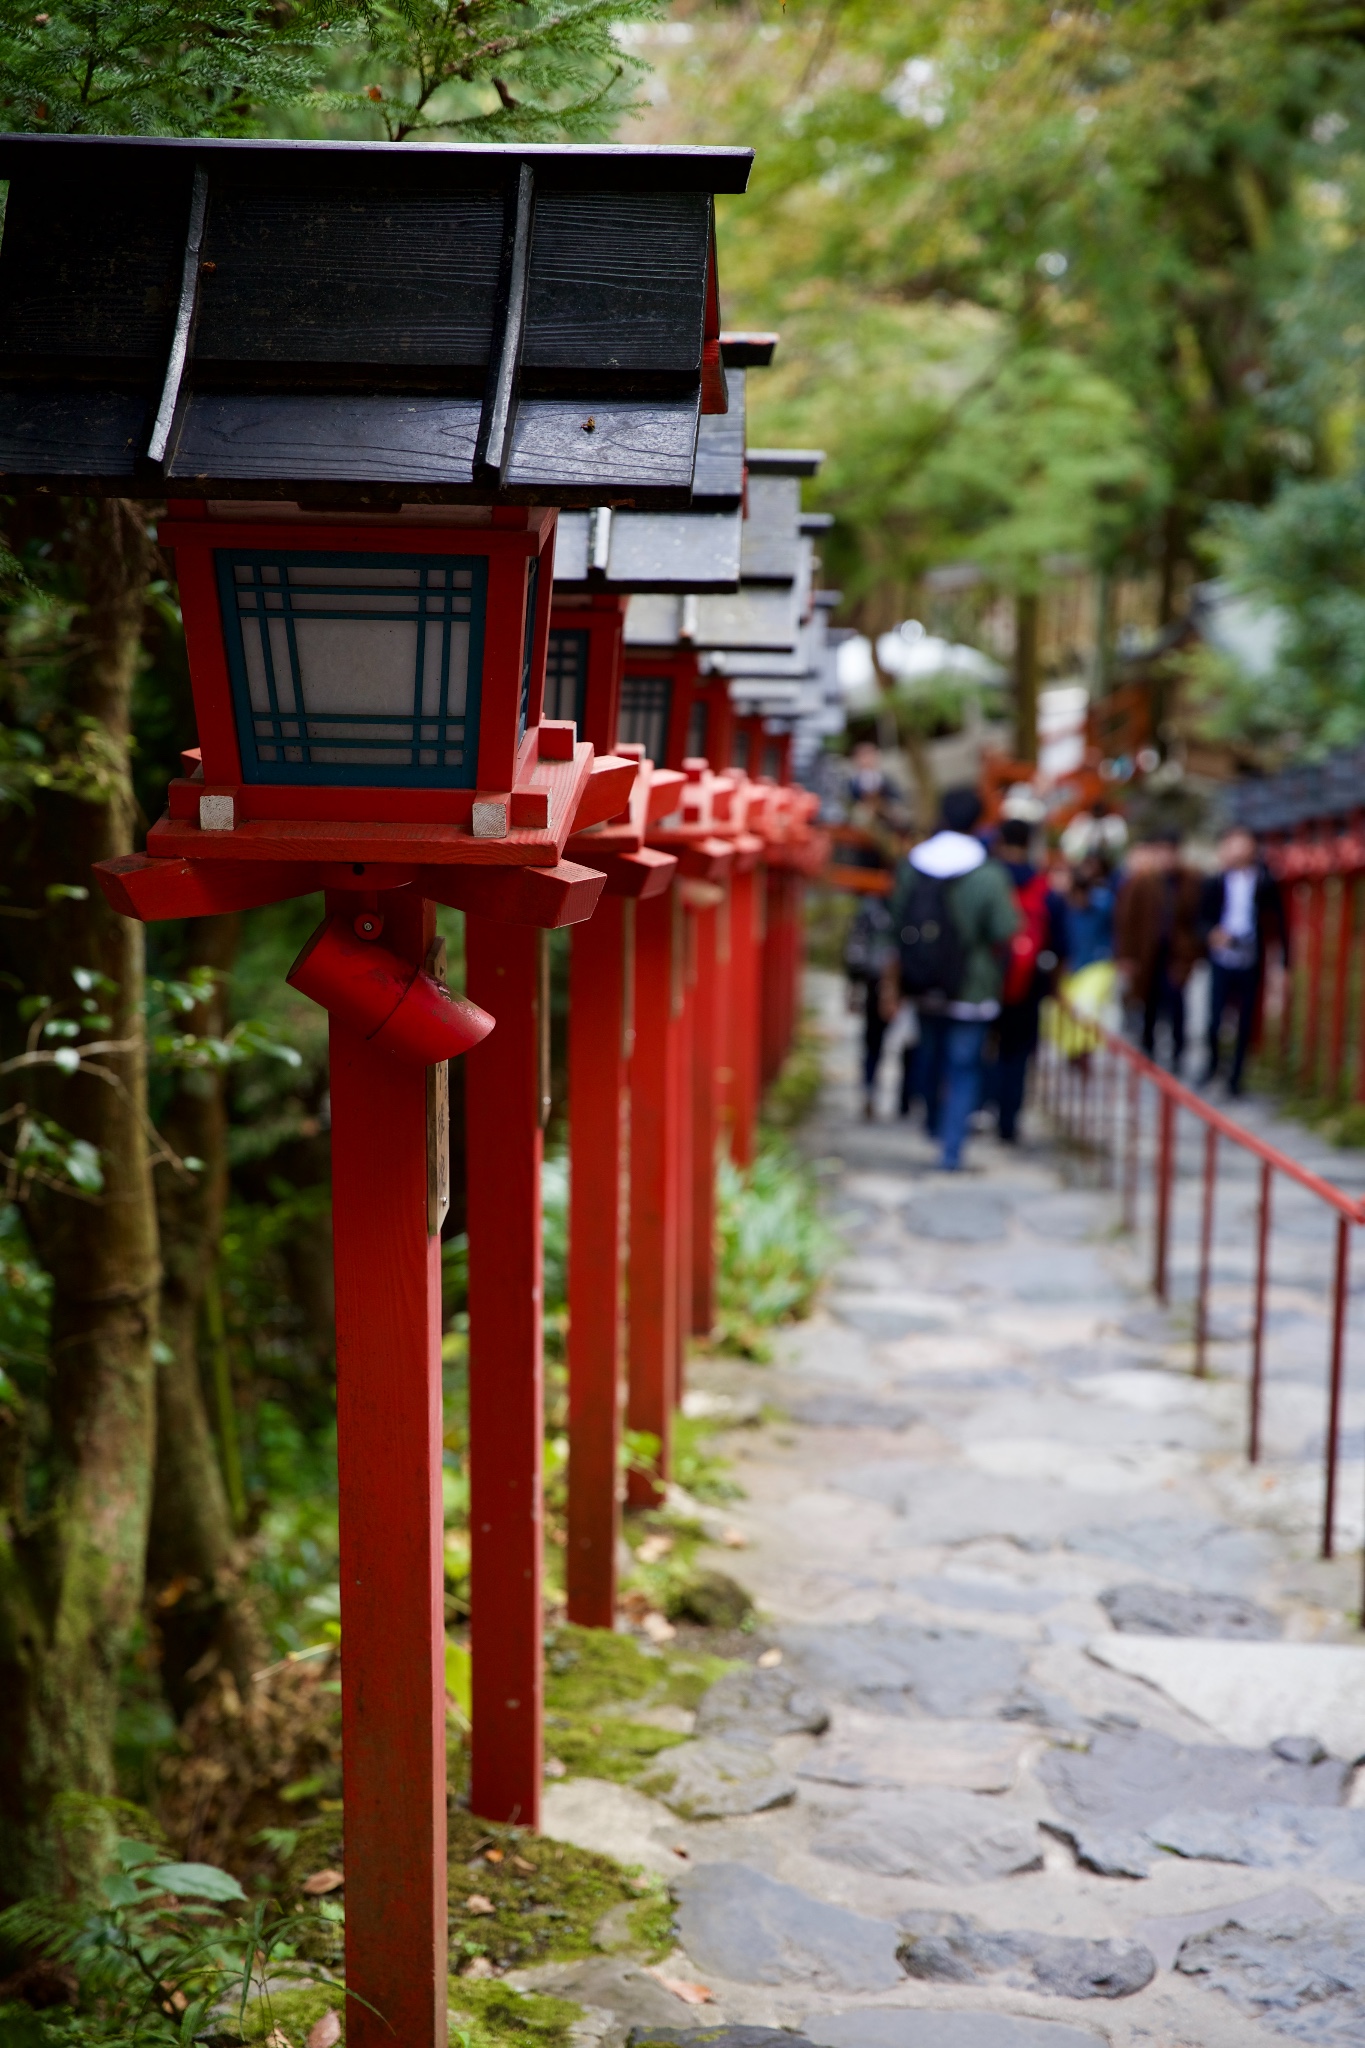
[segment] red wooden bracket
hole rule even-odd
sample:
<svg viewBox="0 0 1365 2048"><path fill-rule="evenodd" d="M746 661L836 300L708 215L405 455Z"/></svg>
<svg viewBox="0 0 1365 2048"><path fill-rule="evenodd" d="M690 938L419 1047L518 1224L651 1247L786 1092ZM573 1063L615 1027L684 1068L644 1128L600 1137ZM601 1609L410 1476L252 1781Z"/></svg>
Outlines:
<svg viewBox="0 0 1365 2048"><path fill-rule="evenodd" d="M608 855L601 863L606 875L605 895L643 900L663 894L671 885L678 871L677 856L655 849L643 848L636 852Z"/></svg>
<svg viewBox="0 0 1365 2048"><path fill-rule="evenodd" d="M576 834L590 826L615 817L627 809L639 769L636 761L612 755L596 757L574 814L573 830Z"/></svg>
<svg viewBox="0 0 1365 2048"><path fill-rule="evenodd" d="M747 873L752 871L764 853L764 841L759 835L751 832L739 832L733 840L735 873Z"/></svg>
<svg viewBox="0 0 1365 2048"><path fill-rule="evenodd" d="M601 872L563 860L553 868L431 866L420 870L416 886L421 894L438 902L501 922L553 929L581 922L590 917L607 881Z"/></svg>
<svg viewBox="0 0 1365 2048"><path fill-rule="evenodd" d="M179 785L190 815L165 814L148 830L147 851L155 858L201 861L371 861L420 864L447 863L552 865L560 858L591 776L595 750L580 742L569 759L539 759L516 794L548 793L548 825L512 825L503 838L474 838L469 829L473 803L479 795L508 796L507 789L444 791L374 791L376 815L367 820L347 819L344 811L354 807L354 790L328 787L300 791L280 785L231 785L236 809L235 830L201 832L197 824L199 796L209 792L204 784ZM621 795L613 806L618 811L628 799Z"/></svg>
<svg viewBox="0 0 1365 2048"><path fill-rule="evenodd" d="M678 808L680 797L686 778L679 770L655 769L652 774L649 787L649 801L648 818L651 823L669 815Z"/></svg>
<svg viewBox="0 0 1365 2048"><path fill-rule="evenodd" d="M680 834L666 836L663 850L678 854L682 875L692 879L716 882L724 879L731 869L734 852L732 844L712 836L692 838Z"/></svg>
<svg viewBox="0 0 1365 2048"><path fill-rule="evenodd" d="M239 862L154 859L142 854L129 854L95 864L93 873L109 905L120 914L143 922L218 914L253 908L312 893L321 885L317 867L308 863L251 861Z"/></svg>
<svg viewBox="0 0 1365 2048"><path fill-rule="evenodd" d="M574 756L576 729L574 721L542 720L536 729L537 739L537 759L542 760L572 760Z"/></svg>
<svg viewBox="0 0 1365 2048"><path fill-rule="evenodd" d="M549 825L550 805L550 791L544 788L518 788L510 792L509 807L509 824L514 828L546 829Z"/></svg>

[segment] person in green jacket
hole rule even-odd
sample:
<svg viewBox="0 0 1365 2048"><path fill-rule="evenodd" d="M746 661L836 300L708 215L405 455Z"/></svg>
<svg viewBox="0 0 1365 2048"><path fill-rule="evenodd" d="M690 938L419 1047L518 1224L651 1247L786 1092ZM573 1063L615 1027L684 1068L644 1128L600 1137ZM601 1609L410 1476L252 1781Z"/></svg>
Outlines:
<svg viewBox="0 0 1365 2048"><path fill-rule="evenodd" d="M942 1169L959 1171L969 1120L980 1099L984 1050L989 1025L998 1017L1008 949L1021 921L1005 866L989 857L973 830L981 819L982 803L975 788L961 787L948 790L942 798L940 830L912 850L893 897L893 922L898 935L900 987L916 1004L920 1023L920 1091L925 1099L927 1130L940 1140ZM941 930L939 913L946 909L951 925Z"/></svg>

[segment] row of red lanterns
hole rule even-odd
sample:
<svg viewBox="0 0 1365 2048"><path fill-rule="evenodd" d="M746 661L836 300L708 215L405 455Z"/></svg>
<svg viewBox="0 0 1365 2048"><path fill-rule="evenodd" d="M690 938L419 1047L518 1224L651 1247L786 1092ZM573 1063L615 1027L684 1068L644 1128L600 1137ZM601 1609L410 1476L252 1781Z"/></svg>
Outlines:
<svg viewBox="0 0 1365 2048"><path fill-rule="evenodd" d="M473 1809L491 1819L536 1824L541 1786L542 1141L546 1106L546 930L571 925L570 1615L613 1625L621 1405L667 1449L688 1335L712 1322L714 1157L722 1125L738 1160L751 1158L758 1092L789 1044L796 1012L802 877L820 864L810 797L786 784L781 738L750 717L743 767L725 679L704 677L692 648L667 651L677 715L662 747L617 746L625 620L616 596L588 604L596 644L580 718L544 716L557 506L676 510L693 502L699 420L726 412L712 194L745 188L748 151L432 147L0 137L8 197L0 259L0 462L8 487L161 497L183 610L199 739L141 853L105 864L98 877L114 911L143 919L213 915L323 891L326 915L289 978L329 1011L337 1361L349 2040L436 2048L446 2037L447 1957L440 1230L448 1202L448 1060L464 1055L469 1246ZM450 994L434 922L438 903L466 914L466 989ZM707 757L686 751L692 709L710 704Z"/></svg>

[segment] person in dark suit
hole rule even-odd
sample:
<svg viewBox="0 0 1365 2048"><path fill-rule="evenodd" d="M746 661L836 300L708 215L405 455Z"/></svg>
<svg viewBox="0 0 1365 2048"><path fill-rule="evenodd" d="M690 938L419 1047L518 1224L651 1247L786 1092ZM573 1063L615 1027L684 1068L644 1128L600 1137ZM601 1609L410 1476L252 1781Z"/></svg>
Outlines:
<svg viewBox="0 0 1365 2048"><path fill-rule="evenodd" d="M1242 1093L1245 1060L1254 1025L1267 957L1273 945L1288 966L1288 935L1280 887L1260 857L1254 836L1243 827L1232 827L1219 842L1220 873L1205 880L1200 896L1200 926L1211 964L1207 1059L1200 1086L1210 1085L1221 1066L1223 1027L1230 1010L1236 1025L1227 1091L1234 1097Z"/></svg>

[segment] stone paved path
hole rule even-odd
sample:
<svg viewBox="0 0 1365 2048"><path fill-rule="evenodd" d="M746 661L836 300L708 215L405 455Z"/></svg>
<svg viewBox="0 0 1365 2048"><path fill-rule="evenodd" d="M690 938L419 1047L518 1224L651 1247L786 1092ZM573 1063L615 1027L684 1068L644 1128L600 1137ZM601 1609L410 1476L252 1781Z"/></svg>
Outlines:
<svg viewBox="0 0 1365 2048"><path fill-rule="evenodd" d="M678 1897L679 1950L663 1974L709 1987L713 2003L691 2010L624 1955L534 1974L590 2004L598 2033L730 2023L791 2028L830 2048L1242 2048L1253 2042L1365 2043L1365 1790L1351 1768L1365 1752L1365 1648L1357 1647L1358 1555L1325 1566L1314 1558L1327 1244L1310 1207L1289 1201L1276 1270L1268 1464L1252 1474L1242 1461L1250 1177L1230 1178L1217 1243L1213 1377L1189 1377L1189 1246L1181 1246L1173 1311L1152 1307L1142 1254L1116 1237L1116 1197L1083 1184L1035 1126L1019 1155L977 1139L970 1175L939 1176L923 1139L897 1126L853 1122L853 1045L832 984L816 982L832 1039L830 1088L806 1143L821 1165L844 1248L821 1312L782 1340L772 1367L709 1360L694 1369L690 1404L734 1421L724 1440L747 1497L725 1513L749 1544L715 1559L744 1578L764 1615L762 1665L724 1682L706 1701L667 1804L626 1788L570 1781L551 1789L547 1828L666 1873ZM1352 1391L1343 1532L1361 1525L1365 1406Z"/></svg>

